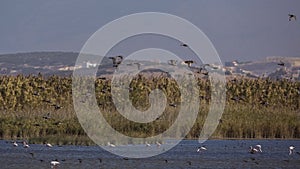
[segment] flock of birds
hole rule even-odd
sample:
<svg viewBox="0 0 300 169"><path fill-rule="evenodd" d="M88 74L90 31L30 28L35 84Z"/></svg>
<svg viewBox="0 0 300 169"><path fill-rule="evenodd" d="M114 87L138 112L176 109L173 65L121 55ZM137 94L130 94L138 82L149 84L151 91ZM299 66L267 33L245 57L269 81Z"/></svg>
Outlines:
<svg viewBox="0 0 300 169"><path fill-rule="evenodd" d="M111 59L114 67L118 70L118 67L122 62L124 58L123 56L119 55L114 57L109 57L109 59ZM214 69L219 69L208 64L205 64L199 67L199 71L196 72L207 76L208 74L207 68ZM187 65L190 69L194 63L195 64L197 63L193 60L184 60L181 64ZM168 60L168 62L167 63L172 66L176 66L179 64L178 60ZM296 21L296 15L294 14L288 14L288 20L291 21ZM126 65L137 65L138 70L140 70L142 64L138 62L133 62L135 63L129 63ZM181 43L180 46L182 47L189 48L189 45L185 43ZM277 64L280 66L285 66L285 63L281 61Z"/></svg>
<svg viewBox="0 0 300 169"><path fill-rule="evenodd" d="M259 144L258 144L254 146L250 146L248 152L252 154L260 153L264 152L262 150L262 146ZM50 161L50 164L51 168L56 168L61 163L56 159L52 161ZM299 155L300 155L300 152L295 152L295 148L292 144L288 149L289 151L288 155L292 155L295 153ZM198 146L196 152L199 153L209 150L205 147L207 146ZM27 149L28 148L30 148L29 144L25 141L23 141L23 147ZM107 144L108 147L115 148L116 146L116 145L109 142ZM54 147L49 143L45 143L44 145L49 148ZM15 141L11 144L15 147L17 147L19 146L17 142ZM149 144L151 143L145 142L145 146L147 147L151 147L153 145ZM159 141L155 142L156 146L159 147L162 145ZM82 160L80 159L78 159L81 164ZM34 154L32 153L30 153L32 156L33 158ZM99 159L101 163L101 161L103 160ZM128 158L124 159L127 160L128 160Z"/></svg>

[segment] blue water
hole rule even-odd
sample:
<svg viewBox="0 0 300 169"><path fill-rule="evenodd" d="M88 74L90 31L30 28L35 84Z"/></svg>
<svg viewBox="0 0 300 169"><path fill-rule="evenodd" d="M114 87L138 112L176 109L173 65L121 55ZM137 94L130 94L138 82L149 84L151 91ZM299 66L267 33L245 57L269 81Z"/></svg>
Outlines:
<svg viewBox="0 0 300 169"><path fill-rule="evenodd" d="M294 168L292 169L300 168L300 154L296 152L300 150L300 140L209 140L204 143L208 151L196 152L199 143L195 140L185 140L169 151L164 152L164 144L160 148L163 154L149 158L137 159L129 159L117 156L108 152L97 146L55 146L51 148L39 144L31 145L27 150L21 146L13 147L11 141L0 141L0 168L3 169L33 169L50 168L50 161L57 159L61 164L56 168L69 169L74 169L78 168L83 169L93 169L97 168L110 169L121 169L126 168L131 169L135 168L150 169L163 169L176 168L180 169L193 168ZM257 144L262 145L263 153L251 154L248 151L248 147ZM290 155L288 147L291 145L295 146L295 153ZM145 148L159 148L153 145L150 147Z"/></svg>

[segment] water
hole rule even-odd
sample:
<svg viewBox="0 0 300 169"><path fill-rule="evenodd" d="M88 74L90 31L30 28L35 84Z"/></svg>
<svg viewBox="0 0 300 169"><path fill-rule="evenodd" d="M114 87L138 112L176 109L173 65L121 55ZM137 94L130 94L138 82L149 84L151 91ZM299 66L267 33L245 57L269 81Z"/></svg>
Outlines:
<svg viewBox="0 0 300 169"><path fill-rule="evenodd" d="M163 169L176 168L180 169L193 168L294 168L300 168L300 156L297 152L290 156L288 146L293 145L296 147L295 152L300 150L300 140L208 140L204 144L208 150L203 152L197 153L196 151L199 144L196 140L184 140L174 148L164 153L164 145L158 148L154 145L147 147L144 145L137 146L144 146L145 150L152 148L161 150L163 154L149 158L139 159L129 159L117 156L110 153L97 146L56 146L49 148L44 145L30 145L30 148L26 149L19 144L19 147L13 147L11 141L0 141L0 169L33 169L50 168L50 161L57 159L61 164L56 168L69 169L93 169L97 168L110 169L131 169L135 168L150 169ZM262 145L263 153L251 154L248 151L248 146L257 144ZM133 145L127 145L133 147Z"/></svg>

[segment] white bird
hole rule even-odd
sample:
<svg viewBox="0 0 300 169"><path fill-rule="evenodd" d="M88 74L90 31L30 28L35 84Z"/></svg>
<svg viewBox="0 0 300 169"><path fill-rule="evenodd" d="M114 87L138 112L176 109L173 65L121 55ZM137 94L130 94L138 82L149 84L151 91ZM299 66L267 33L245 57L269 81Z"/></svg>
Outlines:
<svg viewBox="0 0 300 169"><path fill-rule="evenodd" d="M117 147L115 145L110 143L109 141L108 143L107 143L109 147Z"/></svg>
<svg viewBox="0 0 300 169"><path fill-rule="evenodd" d="M252 154L259 152L262 152L261 145L257 145L254 147L250 146L249 148L249 152Z"/></svg>
<svg viewBox="0 0 300 169"><path fill-rule="evenodd" d="M162 144L157 141L156 143L157 147L160 147L161 145Z"/></svg>
<svg viewBox="0 0 300 169"><path fill-rule="evenodd" d="M17 147L18 145L16 142L16 140L13 144L14 147Z"/></svg>
<svg viewBox="0 0 300 169"><path fill-rule="evenodd" d="M30 147L24 140L23 142L23 147L25 148L29 148Z"/></svg>
<svg viewBox="0 0 300 169"><path fill-rule="evenodd" d="M46 147L53 147L50 143L46 143Z"/></svg>
<svg viewBox="0 0 300 169"><path fill-rule="evenodd" d="M202 146L200 147L198 147L197 152L206 151L208 149L206 147Z"/></svg>
<svg viewBox="0 0 300 169"><path fill-rule="evenodd" d="M249 152L252 154L257 153L259 151L257 149L251 146L249 148Z"/></svg>
<svg viewBox="0 0 300 169"><path fill-rule="evenodd" d="M289 155L292 155L294 151L295 147L294 146L290 146L289 149Z"/></svg>
<svg viewBox="0 0 300 169"><path fill-rule="evenodd" d="M56 160L50 162L51 168L55 168L56 166L60 164L61 163Z"/></svg>
<svg viewBox="0 0 300 169"><path fill-rule="evenodd" d="M146 143L146 147L150 147L152 145L146 142L145 145Z"/></svg>
<svg viewBox="0 0 300 169"><path fill-rule="evenodd" d="M259 152L262 152L261 145L256 145L257 148Z"/></svg>

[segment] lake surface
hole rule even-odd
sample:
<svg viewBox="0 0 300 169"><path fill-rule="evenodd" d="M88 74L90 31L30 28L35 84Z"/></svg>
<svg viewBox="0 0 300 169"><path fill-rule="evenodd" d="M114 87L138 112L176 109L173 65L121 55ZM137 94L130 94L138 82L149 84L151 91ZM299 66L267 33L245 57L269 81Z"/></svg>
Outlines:
<svg viewBox="0 0 300 169"><path fill-rule="evenodd" d="M30 145L30 148L25 149L20 143L18 147L13 147L11 141L6 141L0 140L0 169L35 169L50 168L50 161L57 159L61 164L56 168L67 169L94 169L98 168L109 169L131 169L135 168L150 169L171 169L176 168L180 169L193 168L294 168L300 168L300 153L296 153L300 150L300 140L207 140L204 144L208 151L197 152L197 148L200 145L197 140L183 140L175 147L169 151L164 152L164 143L160 148L155 145L148 147L144 145L127 145L134 149L135 146L142 146L146 149L158 149L164 154L148 158L139 159L125 158L112 154L98 146L54 146L50 148L40 144ZM262 153L250 154L248 151L250 145L262 144ZM289 145L295 146L295 154L289 155Z"/></svg>

